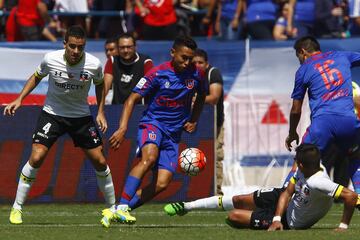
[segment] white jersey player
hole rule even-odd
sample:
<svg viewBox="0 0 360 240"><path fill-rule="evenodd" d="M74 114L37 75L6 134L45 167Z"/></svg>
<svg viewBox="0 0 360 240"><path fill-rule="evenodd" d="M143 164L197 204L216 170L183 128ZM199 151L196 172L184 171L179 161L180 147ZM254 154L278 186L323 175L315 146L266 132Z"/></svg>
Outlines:
<svg viewBox="0 0 360 240"><path fill-rule="evenodd" d="M14 115L16 111L21 105L22 101L37 85L45 76L49 75L49 86L44 107L39 117L33 137L32 151L29 160L22 169L18 185L15 201L11 210L9 221L13 224L20 224L23 222L22 217L22 207L26 199L32 184L36 177L38 171L51 147L60 136L67 133L72 137L74 144L82 149L93 165L96 171L98 187L103 193L107 206L111 209L115 208L115 199L114 188L110 171L102 151L102 140L95 123L91 115L87 100L88 93L92 81L96 86L96 94L98 105L98 112L96 121L101 131L105 132L107 128L107 124L104 113L103 77L101 65L99 60L93 56L84 52L86 39L84 30L79 26L72 26L68 30L65 36L64 45L64 50L51 52L46 55L34 74L30 77L17 99L5 107L4 112L5 115ZM108 226L104 222L103 226Z"/></svg>
<svg viewBox="0 0 360 240"><path fill-rule="evenodd" d="M328 212L332 205L334 197L344 200L344 208L342 220L338 228L342 230L347 229L351 219L357 201L358 195L354 192L342 186L331 181L326 172L320 166L320 153L317 147L311 144L301 144L297 149L296 160L299 167L296 173L292 178L286 189L282 188L275 188L261 189L249 194L232 196L216 196L197 200L190 202L182 202L167 204L164 208L165 212L170 216L177 215L183 215L192 210L201 208L214 209L230 210L226 222L233 227L246 227L256 229L267 229L271 230L284 229L306 229L311 227L323 217Z"/></svg>

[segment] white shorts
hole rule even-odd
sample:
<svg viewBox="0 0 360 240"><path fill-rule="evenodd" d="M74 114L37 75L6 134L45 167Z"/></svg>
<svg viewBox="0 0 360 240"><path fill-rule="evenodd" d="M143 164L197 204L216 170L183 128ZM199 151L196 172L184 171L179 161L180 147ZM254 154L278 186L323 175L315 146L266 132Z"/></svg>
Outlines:
<svg viewBox="0 0 360 240"><path fill-rule="evenodd" d="M360 16L360 0L349 0L349 15L351 18L358 17Z"/></svg>

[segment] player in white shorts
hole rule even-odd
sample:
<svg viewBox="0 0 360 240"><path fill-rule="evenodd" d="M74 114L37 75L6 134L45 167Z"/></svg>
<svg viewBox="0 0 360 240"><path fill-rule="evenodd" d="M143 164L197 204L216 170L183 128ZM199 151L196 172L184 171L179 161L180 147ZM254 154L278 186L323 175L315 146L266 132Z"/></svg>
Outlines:
<svg viewBox="0 0 360 240"><path fill-rule="evenodd" d="M295 159L298 165L298 169L296 173L292 178L286 189L276 188L262 189L250 194L231 196L217 196L201 199L191 202L182 202L169 204L164 207L165 212L170 216L177 215L183 215L194 209L201 208L230 210L226 222L233 227L274 230L283 229L308 229L325 216L332 206L333 198L344 200L344 207L342 219L338 228L342 230L347 229L351 219L357 201L358 195L354 192L342 186L331 181L325 170L320 165L320 153L317 147L311 144L301 144L296 150L296 155Z"/></svg>
<svg viewBox="0 0 360 240"><path fill-rule="evenodd" d="M15 201L12 208L9 219L12 224L22 224L22 207L26 199L32 184L35 180L37 173L53 143L63 134L68 133L72 138L75 146L81 148L94 167L96 172L98 186L104 196L107 206L111 208L115 207L115 199L114 188L110 171L102 151L102 141L96 125L91 115L87 99L89 90L92 82L96 85L96 96L98 104L98 112L96 121L101 131L105 132L107 128L107 124L104 113L103 75L100 61L95 57L83 51L86 43L86 38L84 30L79 26L72 26L67 31L64 41L64 49L47 53L33 75L29 78L17 99L6 106L4 110L4 115L14 115L17 109L20 107L23 100L38 84L44 77L48 75L48 90L45 103L42 111L38 119L37 126L34 132L33 137L32 151L29 160L22 169L18 185Z"/></svg>

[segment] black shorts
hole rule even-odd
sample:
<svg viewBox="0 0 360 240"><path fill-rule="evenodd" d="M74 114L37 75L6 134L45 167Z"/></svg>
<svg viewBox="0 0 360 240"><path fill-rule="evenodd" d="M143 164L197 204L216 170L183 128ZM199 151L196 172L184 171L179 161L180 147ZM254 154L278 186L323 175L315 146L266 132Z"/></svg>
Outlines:
<svg viewBox="0 0 360 240"><path fill-rule="evenodd" d="M37 125L33 135L33 143L36 143L44 145L50 148L59 137L66 133L70 135L73 140L75 147L79 147L87 149L95 148L102 145L102 140L98 130L92 117L93 116L89 116L77 118L71 118L58 116L50 114L44 111L42 111L38 119Z"/></svg>
<svg viewBox="0 0 360 240"><path fill-rule="evenodd" d="M265 189L261 189L254 192L253 197L256 207L251 216L250 226L255 229L268 229L272 222L276 209L279 197L283 190L283 188L269 188ZM284 228L288 228L286 221L286 216L282 216L282 221Z"/></svg>

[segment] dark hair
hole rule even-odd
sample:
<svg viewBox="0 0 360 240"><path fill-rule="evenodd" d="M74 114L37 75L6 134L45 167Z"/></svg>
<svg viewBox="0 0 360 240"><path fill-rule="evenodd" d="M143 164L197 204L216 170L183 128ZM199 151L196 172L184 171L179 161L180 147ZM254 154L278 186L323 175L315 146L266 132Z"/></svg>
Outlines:
<svg viewBox="0 0 360 240"><path fill-rule="evenodd" d="M110 38L106 39L105 44L106 45L110 43L114 43L117 44L117 38L111 37L113 38Z"/></svg>
<svg viewBox="0 0 360 240"><path fill-rule="evenodd" d="M118 40L119 41L121 39L126 38L124 39L131 38L135 46L136 44L136 40L134 36L132 35L134 34L128 33L123 33L119 35Z"/></svg>
<svg viewBox="0 0 360 240"><path fill-rule="evenodd" d="M172 47L173 49L177 49L179 47L184 46L189 48L195 51L197 49L197 45L196 43L191 37L187 36L180 36L175 39Z"/></svg>
<svg viewBox="0 0 360 240"><path fill-rule="evenodd" d="M195 52L194 56L202 57L207 63L208 60L208 56L206 51L202 49L198 48L197 48Z"/></svg>
<svg viewBox="0 0 360 240"><path fill-rule="evenodd" d="M316 145L303 143L299 145L296 149L296 153L295 160L300 163L306 168L315 169L320 167L320 162L321 156L320 151Z"/></svg>
<svg viewBox="0 0 360 240"><path fill-rule="evenodd" d="M73 37L82 39L86 38L86 34L84 29L79 25L73 25L68 28L66 33L65 36L65 42L67 42L69 38L69 37Z"/></svg>
<svg viewBox="0 0 360 240"><path fill-rule="evenodd" d="M297 40L294 45L294 49L298 52L302 49L305 49L307 52L312 53L318 51L320 51L320 45L318 41L314 37L310 36L306 36Z"/></svg>

